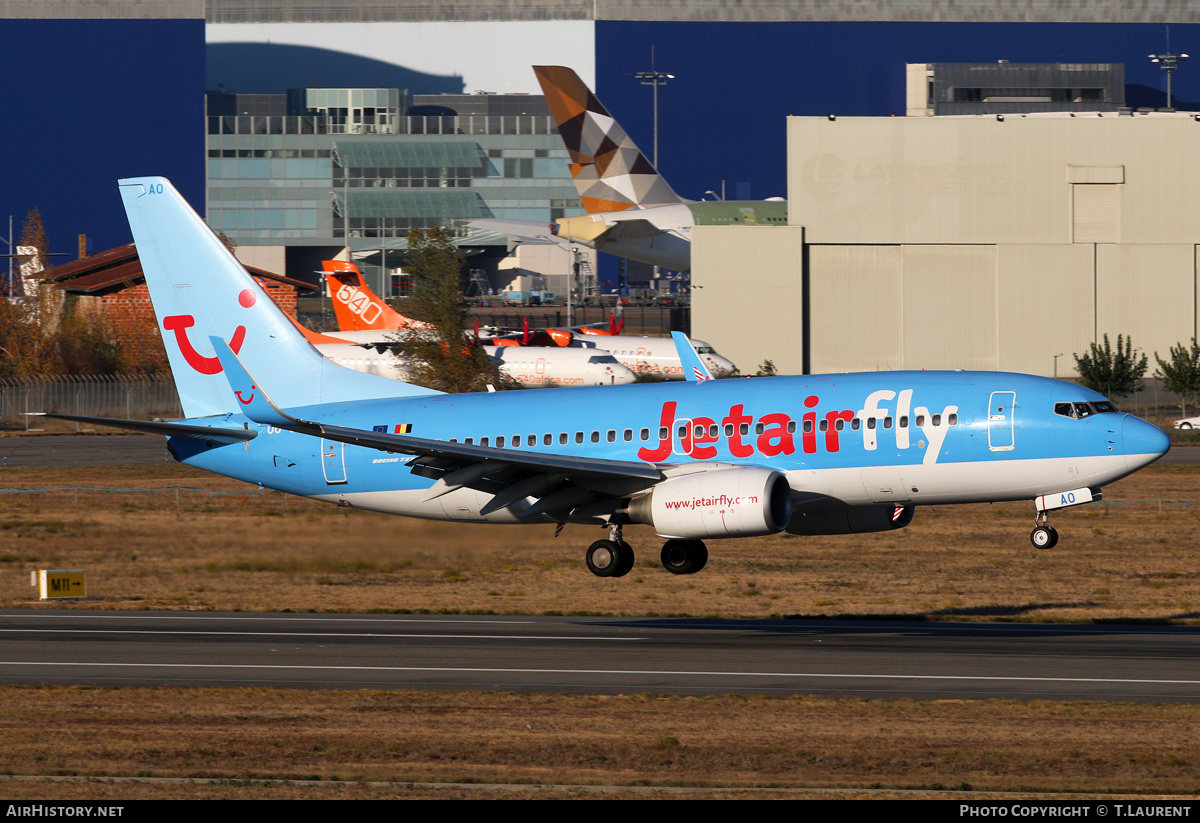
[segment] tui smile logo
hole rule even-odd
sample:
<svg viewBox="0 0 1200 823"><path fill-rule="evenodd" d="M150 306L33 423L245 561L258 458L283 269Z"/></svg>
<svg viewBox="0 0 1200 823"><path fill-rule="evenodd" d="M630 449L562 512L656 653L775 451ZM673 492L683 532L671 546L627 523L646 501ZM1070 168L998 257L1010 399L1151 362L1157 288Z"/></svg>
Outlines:
<svg viewBox="0 0 1200 823"><path fill-rule="evenodd" d="M189 339L187 329L195 325L195 318L191 315L175 315L164 317L162 322L165 330L174 332L177 346L186 361L195 371L207 375L213 375L223 371L218 358L202 356L195 348ZM232 337L229 342L230 348L235 354L240 353L247 331L245 326L239 325L235 329ZM251 289L244 289L239 293L238 302L244 308L249 308L256 304L257 296ZM242 402L249 403L253 398L253 393L250 399Z"/></svg>

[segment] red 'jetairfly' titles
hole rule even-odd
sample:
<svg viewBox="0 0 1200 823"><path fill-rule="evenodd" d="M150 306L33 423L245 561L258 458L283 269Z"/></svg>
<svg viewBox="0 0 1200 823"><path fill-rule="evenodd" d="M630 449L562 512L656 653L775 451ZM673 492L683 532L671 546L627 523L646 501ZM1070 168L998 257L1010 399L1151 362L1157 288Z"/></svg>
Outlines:
<svg viewBox="0 0 1200 823"><path fill-rule="evenodd" d="M755 435L748 434L755 418L745 412L744 404L732 405L720 422L702 415L677 421L677 402L671 401L663 404L660 416L660 438L656 448L643 447L637 452L640 459L654 463L666 461L676 450L698 460L710 460L718 456L718 445L723 435L729 455L739 458L749 458L756 453L768 457L795 454L795 421L786 413L769 413L758 418ZM914 430L920 431L925 438L916 445L926 449L923 462L936 462L952 415L958 411L958 405L947 405L940 415L931 415L926 407L911 408L912 389L900 391L896 412L899 424L893 427L891 412L879 404L897 398L895 391L881 390L870 393L859 413L852 410L833 410L823 413L823 424L818 421L819 396L809 395L803 402L806 409L801 418L801 449L806 454L815 454L819 448L818 434L824 435L824 452L837 453L841 450L840 432L857 417L864 421L862 426L863 448L868 451L876 450L880 428L893 429L897 449L910 448L908 421L910 413L916 414Z"/></svg>
<svg viewBox="0 0 1200 823"><path fill-rule="evenodd" d="M783 413L769 413L757 419L763 430L755 435L743 434L743 427L747 429L756 420L744 411L744 404L732 405L717 427L715 419L701 416L694 417L679 427L684 433L680 440L680 450L697 460L714 459L718 453L717 443L724 437L729 453L735 457L745 458L757 453L768 457L793 454L795 450L793 418ZM672 401L663 404L660 419L660 431L665 430L666 435L654 449L642 447L637 456L648 462L663 462L672 454L674 446L673 433L677 403ZM851 420L855 413L849 409L827 412L828 427L824 434L826 452L840 451L839 434L835 420ZM802 447L805 453L817 452L816 412L807 412L803 418L806 424L802 437ZM805 399L805 406L812 409L819 401L815 395Z"/></svg>

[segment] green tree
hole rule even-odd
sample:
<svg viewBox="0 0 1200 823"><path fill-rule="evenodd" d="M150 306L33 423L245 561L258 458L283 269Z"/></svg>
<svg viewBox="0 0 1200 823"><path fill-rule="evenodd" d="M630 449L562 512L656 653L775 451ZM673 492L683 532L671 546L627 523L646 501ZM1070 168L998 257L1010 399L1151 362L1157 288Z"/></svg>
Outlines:
<svg viewBox="0 0 1200 823"><path fill-rule="evenodd" d="M1200 396L1200 347L1194 337L1189 348L1181 343L1170 348L1170 361L1164 361L1155 351L1155 356L1158 366L1156 377L1162 379L1165 389L1181 395L1181 408L1182 416L1186 416L1186 404L1188 399Z"/></svg>
<svg viewBox="0 0 1200 823"><path fill-rule="evenodd" d="M778 372L777 368L771 359L765 359L760 365L753 377L770 377L777 376Z"/></svg>
<svg viewBox="0 0 1200 823"><path fill-rule="evenodd" d="M68 296L65 300L63 316L53 337L58 361L63 372L69 374L114 374L125 371L123 346L117 341L115 331L99 312L99 307L85 307L76 296Z"/></svg>
<svg viewBox="0 0 1200 823"><path fill-rule="evenodd" d="M57 295L52 288L43 282L43 271L48 245L40 211L35 208L28 212L22 224L16 259L19 271L0 310L0 374L11 376L55 373L58 369L52 332L58 319L55 309Z"/></svg>
<svg viewBox="0 0 1200 823"><path fill-rule="evenodd" d="M1074 356L1081 383L1088 388L1109 396L1127 396L1143 389L1143 378L1148 367L1148 357L1143 354L1139 359L1134 352L1130 338L1119 335L1115 352L1105 334L1102 346L1095 343L1090 343L1090 351L1082 356L1075 354Z"/></svg>
<svg viewBox="0 0 1200 823"><path fill-rule="evenodd" d="M413 336L396 343L397 356L410 358L414 382L434 389L453 393L484 390L488 384L500 384L497 371L480 347L469 344L463 335L468 321L466 302L463 297L462 284L464 258L453 242L449 231L437 226L410 230L408 237L409 248L404 266L412 281L412 293L405 310L412 316L433 326L433 334L425 338Z"/></svg>

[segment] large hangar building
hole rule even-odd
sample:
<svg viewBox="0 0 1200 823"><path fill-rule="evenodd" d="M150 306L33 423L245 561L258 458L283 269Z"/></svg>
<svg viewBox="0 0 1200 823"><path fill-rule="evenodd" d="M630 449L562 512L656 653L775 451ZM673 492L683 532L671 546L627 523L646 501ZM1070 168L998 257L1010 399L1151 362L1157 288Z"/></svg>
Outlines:
<svg viewBox="0 0 1200 823"><path fill-rule="evenodd" d="M1124 334L1143 352L1166 354L1170 346L1198 335L1197 251L1200 246L1200 117L1184 113L993 115L969 117L793 117L788 120L789 227L782 229L696 229L693 330L741 364L770 358L783 373L898 369L999 369L1058 376L1075 375L1073 353L1084 353L1092 341Z"/></svg>

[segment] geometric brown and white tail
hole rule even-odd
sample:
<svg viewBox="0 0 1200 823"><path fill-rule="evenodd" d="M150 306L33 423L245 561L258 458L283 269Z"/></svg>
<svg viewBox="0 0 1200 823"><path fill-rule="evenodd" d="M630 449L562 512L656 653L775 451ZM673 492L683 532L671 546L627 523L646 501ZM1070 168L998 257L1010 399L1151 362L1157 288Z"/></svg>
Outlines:
<svg viewBox="0 0 1200 823"><path fill-rule="evenodd" d="M535 73L570 157L570 169L584 208L590 214L684 203L585 84L572 69L559 66L533 66Z"/></svg>

